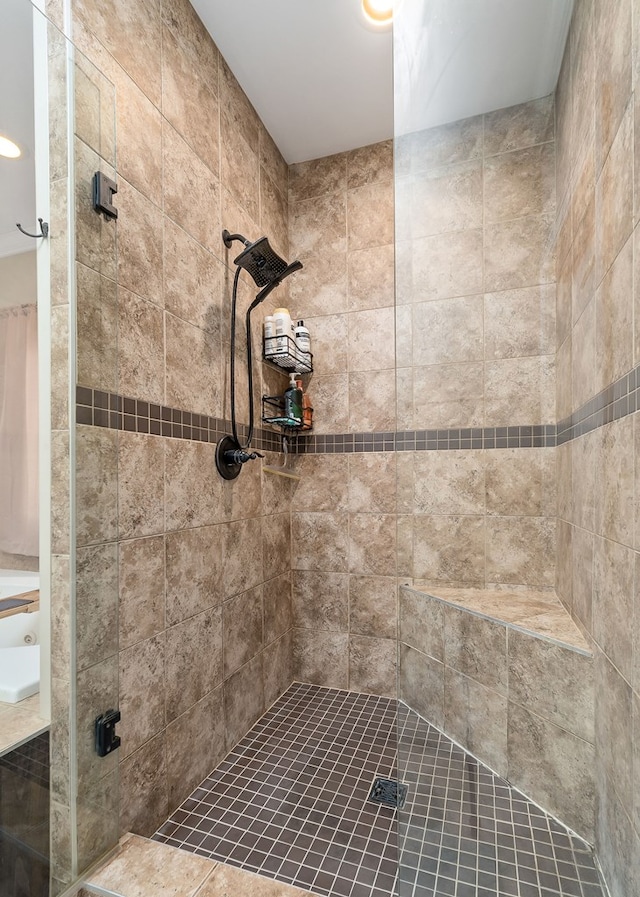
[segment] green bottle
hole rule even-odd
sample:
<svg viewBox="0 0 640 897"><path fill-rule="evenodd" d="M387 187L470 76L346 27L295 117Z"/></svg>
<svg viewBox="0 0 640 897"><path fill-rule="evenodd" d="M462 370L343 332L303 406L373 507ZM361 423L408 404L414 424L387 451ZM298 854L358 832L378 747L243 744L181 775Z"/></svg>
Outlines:
<svg viewBox="0 0 640 897"><path fill-rule="evenodd" d="M301 389L297 386L294 373L290 373L290 384L284 395L284 416L287 420L290 426L302 426L302 407L303 393Z"/></svg>

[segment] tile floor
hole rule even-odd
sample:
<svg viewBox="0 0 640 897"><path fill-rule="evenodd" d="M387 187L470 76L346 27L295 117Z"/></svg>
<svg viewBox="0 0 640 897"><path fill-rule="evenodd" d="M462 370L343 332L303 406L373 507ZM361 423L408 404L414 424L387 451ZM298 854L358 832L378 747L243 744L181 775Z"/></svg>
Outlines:
<svg viewBox="0 0 640 897"><path fill-rule="evenodd" d="M414 713L394 700L295 683L157 832L153 839L330 897L494 897L604 897L591 854L586 845ZM399 812L366 800L375 776L398 778L410 785L405 808Z"/></svg>

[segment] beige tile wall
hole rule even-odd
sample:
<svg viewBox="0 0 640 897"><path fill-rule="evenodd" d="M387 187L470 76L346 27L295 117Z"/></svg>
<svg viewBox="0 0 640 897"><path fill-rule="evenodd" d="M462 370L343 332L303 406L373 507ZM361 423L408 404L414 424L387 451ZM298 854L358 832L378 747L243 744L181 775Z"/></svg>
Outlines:
<svg viewBox="0 0 640 897"><path fill-rule="evenodd" d="M290 246L303 261L306 269L291 282L291 308L311 330L315 372L308 386L314 408L316 433L395 431L394 255L394 200L392 143L386 142L291 166L289 186ZM397 609L396 588L396 456L392 453L298 456L295 466L303 479L294 492L292 510L293 617L295 629L293 661L294 676L299 680L385 695L395 695Z"/></svg>
<svg viewBox="0 0 640 897"><path fill-rule="evenodd" d="M558 415L563 418L640 361L637 312L638 162L638 79L640 55L639 11L637 0L577 0L557 93L558 123L558 303L557 307ZM637 595L638 546L637 497L638 468L634 461L638 436L637 414L613 423L558 448L558 595L596 643L596 720L597 850L613 897L640 891L640 643L638 639L640 612Z"/></svg>
<svg viewBox="0 0 640 897"><path fill-rule="evenodd" d="M291 682L290 482L261 472L259 464L249 465L235 482L222 481L215 468L214 445L83 426L77 427L77 681L78 695L79 865L84 868L114 843L120 830L150 835ZM187 0L118 2L75 0L74 40L115 86L115 144L111 147L89 110L101 87L95 78L78 84L80 110L76 140L78 379L80 384L217 417L229 417L229 324L234 251L226 251L220 237L223 226L255 239L266 232L276 250L288 255L288 167ZM90 205L90 177L98 167L117 176L118 227L97 217ZM122 747L116 756L99 760L93 750L93 719L110 706L120 706ZM283 379L265 371L255 386L257 413L261 391L282 391ZM242 277L239 304L241 317L256 289ZM244 372L243 339L238 340L239 382ZM247 400L239 402L239 419L247 421Z"/></svg>
<svg viewBox="0 0 640 897"><path fill-rule="evenodd" d="M554 103L551 97L400 138L396 149L397 315L398 429L412 430L529 425L555 423L555 170ZM515 448L405 453L398 455L398 506L402 546L398 574L434 587L444 583L527 585L552 589L555 577L555 465L553 448Z"/></svg>

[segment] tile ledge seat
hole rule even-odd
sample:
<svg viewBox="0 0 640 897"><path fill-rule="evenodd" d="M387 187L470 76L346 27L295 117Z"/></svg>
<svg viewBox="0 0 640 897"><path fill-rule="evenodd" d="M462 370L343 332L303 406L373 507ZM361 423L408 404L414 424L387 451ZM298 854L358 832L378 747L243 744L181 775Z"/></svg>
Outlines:
<svg viewBox="0 0 640 897"><path fill-rule="evenodd" d="M231 894L243 895L243 897L318 897L314 893L244 870L133 834L129 833L121 838L115 852L98 868L89 873L77 896L94 895L113 897L227 897Z"/></svg>
<svg viewBox="0 0 640 897"><path fill-rule="evenodd" d="M509 628L520 630L543 640L554 642L589 656L594 655L591 646L553 590L493 588L475 588L441 587L416 581L407 581L402 587L467 611L473 614L505 625Z"/></svg>

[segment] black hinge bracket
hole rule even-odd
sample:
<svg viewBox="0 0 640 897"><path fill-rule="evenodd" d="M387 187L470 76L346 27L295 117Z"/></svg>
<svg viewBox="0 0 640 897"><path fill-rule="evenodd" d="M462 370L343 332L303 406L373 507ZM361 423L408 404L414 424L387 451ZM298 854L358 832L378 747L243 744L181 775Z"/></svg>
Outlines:
<svg viewBox="0 0 640 897"><path fill-rule="evenodd" d="M103 757L117 749L121 743L121 738L115 734L116 725L121 719L121 711L112 709L95 719L95 748L98 756Z"/></svg>
<svg viewBox="0 0 640 897"><path fill-rule="evenodd" d="M98 170L93 177L93 207L96 212L103 213L106 219L117 219L118 215L118 210L114 206L112 202L114 194L118 192L117 184L110 178L102 172Z"/></svg>

